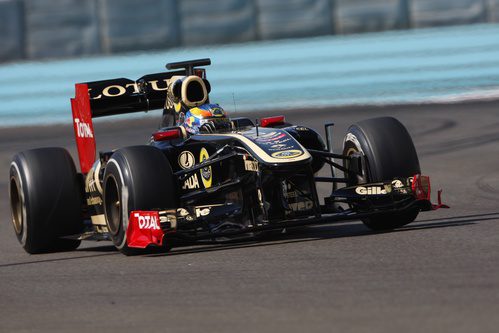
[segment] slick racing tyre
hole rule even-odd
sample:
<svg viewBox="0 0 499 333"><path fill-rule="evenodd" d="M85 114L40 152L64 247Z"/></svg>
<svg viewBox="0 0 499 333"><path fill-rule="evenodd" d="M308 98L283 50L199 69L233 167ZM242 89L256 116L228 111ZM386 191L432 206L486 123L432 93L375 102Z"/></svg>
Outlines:
<svg viewBox="0 0 499 333"><path fill-rule="evenodd" d="M104 200L104 208L107 225L113 242L116 248L126 255L140 254L142 251L128 247L126 233L130 212L136 210L148 210L170 208L177 208L178 202L172 169L168 160L162 151L152 146L134 146L117 150L110 158L105 168L103 192Z"/></svg>
<svg viewBox="0 0 499 333"><path fill-rule="evenodd" d="M82 197L80 184L72 158L64 148L42 148L21 152L15 155L10 167L9 188L9 196L12 215L12 221L17 238L27 252L33 254L47 252L73 250L79 246L80 240L61 238L62 236L77 235L83 231L82 212Z"/></svg>
<svg viewBox="0 0 499 333"><path fill-rule="evenodd" d="M348 156L358 152L366 157L366 168L363 172L365 176L357 180L359 184L373 182L391 181L395 178L406 178L420 173L420 167L418 157L410 135L404 126L397 119L390 117L381 117L361 121L351 126L348 130L344 140L343 154ZM415 220L419 212L419 208L413 208L402 212L379 215L363 219L363 223L372 230L389 230L403 226Z"/></svg>

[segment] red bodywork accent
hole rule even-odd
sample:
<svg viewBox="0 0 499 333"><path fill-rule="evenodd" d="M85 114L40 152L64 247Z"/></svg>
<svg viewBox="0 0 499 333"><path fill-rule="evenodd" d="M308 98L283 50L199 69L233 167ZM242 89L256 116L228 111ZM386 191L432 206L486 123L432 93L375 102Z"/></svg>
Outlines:
<svg viewBox="0 0 499 333"><path fill-rule="evenodd" d="M87 84L75 84L75 98L71 99L73 122L77 147L79 157L81 172L84 174L88 173L95 161L96 151L96 146L93 127L89 94Z"/></svg>
<svg viewBox="0 0 499 333"><path fill-rule="evenodd" d="M282 116L275 116L271 117L263 118L260 119L260 126L263 127L269 127L283 124L285 121L285 117L281 115Z"/></svg>
<svg viewBox="0 0 499 333"><path fill-rule="evenodd" d="M437 191L438 195L437 201L438 200L436 205L434 204L432 204L432 210L435 210L441 208L451 208L447 205L442 203L441 196L442 191L441 189Z"/></svg>
<svg viewBox="0 0 499 333"><path fill-rule="evenodd" d="M415 195L417 200L430 200L431 193L431 189L430 180L428 176L423 176L419 174L415 174L413 178L411 186L414 194Z"/></svg>
<svg viewBox="0 0 499 333"><path fill-rule="evenodd" d="M163 141L177 139L181 137L182 135L181 130L178 128L174 128L176 129L173 129L157 132L153 134L154 141Z"/></svg>
<svg viewBox="0 0 499 333"><path fill-rule="evenodd" d="M205 69L194 69L194 75L195 75L203 79L206 79L206 73Z"/></svg>
<svg viewBox="0 0 499 333"><path fill-rule="evenodd" d="M427 176L423 176L419 174L415 174L413 178L411 186L413 192L417 200L421 200L428 201L431 205L431 209L434 210L441 208L448 208L450 207L442 203L441 196L442 190L438 190L438 204L431 204L431 189L430 178Z"/></svg>
<svg viewBox="0 0 499 333"><path fill-rule="evenodd" d="M163 236L164 234L160 227L160 222L159 213L156 211L131 211L129 221L126 233L127 239L127 245L132 248L145 248L149 245L163 246Z"/></svg>

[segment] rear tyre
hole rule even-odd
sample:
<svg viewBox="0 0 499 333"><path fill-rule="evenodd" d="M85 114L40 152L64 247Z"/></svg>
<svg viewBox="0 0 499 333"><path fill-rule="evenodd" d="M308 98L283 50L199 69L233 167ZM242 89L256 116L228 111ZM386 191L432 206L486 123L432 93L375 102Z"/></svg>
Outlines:
<svg viewBox="0 0 499 333"><path fill-rule="evenodd" d="M83 231L82 210L82 197L80 184L72 158L64 148L42 148L25 151L15 155L10 167L9 188L9 196L12 215L12 221L17 238L25 250L32 254L55 251L65 251L77 249L81 240L65 239L60 237L79 234Z"/></svg>
<svg viewBox="0 0 499 333"><path fill-rule="evenodd" d="M140 250L128 247L126 235L130 212L136 210L149 210L169 208L176 208L178 204L177 193L172 169L168 160L162 151L152 146L134 146L121 149L115 152L107 163L104 175L104 207L106 220L112 240L116 248L126 255L132 255L145 252Z"/></svg>
<svg viewBox="0 0 499 333"><path fill-rule="evenodd" d="M363 154L366 158L367 163L364 177L359 177L357 184L373 182L389 181L395 178L406 178L421 173L418 157L410 135L404 126L397 119L390 117L381 117L361 121L351 126L348 130L344 140L343 155L350 155L357 153ZM419 212L418 207L397 213L385 214L362 219L363 223L372 230L389 230L403 226L415 220Z"/></svg>

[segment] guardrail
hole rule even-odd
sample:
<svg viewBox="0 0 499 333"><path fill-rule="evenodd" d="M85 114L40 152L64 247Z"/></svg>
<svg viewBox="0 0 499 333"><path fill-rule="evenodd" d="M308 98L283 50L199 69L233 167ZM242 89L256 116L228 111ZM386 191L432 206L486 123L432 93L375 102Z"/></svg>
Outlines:
<svg viewBox="0 0 499 333"><path fill-rule="evenodd" d="M341 34L483 22L499 22L499 0L263 0L79 0L0 0L0 61L70 57L85 55L108 54L129 51L157 49L205 44L219 44L250 41Z"/></svg>

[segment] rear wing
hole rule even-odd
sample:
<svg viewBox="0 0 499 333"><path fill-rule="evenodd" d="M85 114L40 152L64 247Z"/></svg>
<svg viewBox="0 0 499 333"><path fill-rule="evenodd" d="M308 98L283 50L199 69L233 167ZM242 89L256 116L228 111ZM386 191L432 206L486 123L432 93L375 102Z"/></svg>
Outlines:
<svg viewBox="0 0 499 333"><path fill-rule="evenodd" d="M135 81L129 79L123 78L75 84L78 91L78 86L86 85L90 102L90 110L92 118L160 109L164 107L168 85L168 80L175 76L181 76L185 75L185 71L178 71L174 72L168 72L146 75ZM76 98L80 97L77 94Z"/></svg>
<svg viewBox="0 0 499 333"><path fill-rule="evenodd" d="M175 75L185 75L185 71L177 71L146 75L135 81L124 78L82 83L76 83L75 88L75 98L71 99L73 123L82 173L87 173L95 162L96 148L92 118L160 109L164 108L168 86L168 80Z"/></svg>
<svg viewBox="0 0 499 333"><path fill-rule="evenodd" d="M210 64L205 62L201 64L194 61L180 63L168 64L167 69L178 69L183 67L185 69L175 71L158 73L146 75L135 81L123 78L75 84L75 97L71 99L73 123L81 170L83 174L88 173L95 161L96 153L96 145L92 118L138 112L146 112L151 110L162 109L165 105L170 79L175 76L185 76L188 72L205 79L205 69L193 69L192 65Z"/></svg>

